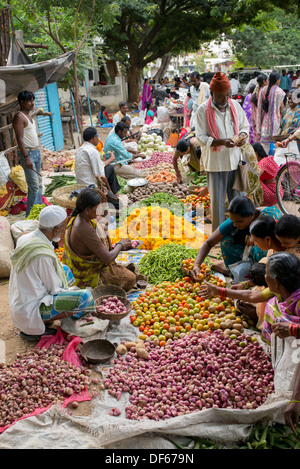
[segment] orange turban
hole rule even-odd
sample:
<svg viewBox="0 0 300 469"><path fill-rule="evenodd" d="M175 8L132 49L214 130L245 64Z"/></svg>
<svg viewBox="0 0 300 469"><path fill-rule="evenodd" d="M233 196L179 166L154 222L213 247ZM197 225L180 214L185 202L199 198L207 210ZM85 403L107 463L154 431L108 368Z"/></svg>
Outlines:
<svg viewBox="0 0 300 469"><path fill-rule="evenodd" d="M210 90L213 92L218 93L226 91L230 89L231 87L228 77L223 73L221 72L216 72L213 77L210 84Z"/></svg>

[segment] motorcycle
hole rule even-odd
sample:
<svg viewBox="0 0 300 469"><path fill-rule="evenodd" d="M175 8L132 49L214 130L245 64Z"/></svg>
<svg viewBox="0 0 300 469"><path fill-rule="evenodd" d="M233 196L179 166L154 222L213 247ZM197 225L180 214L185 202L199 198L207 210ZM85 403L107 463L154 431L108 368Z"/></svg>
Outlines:
<svg viewBox="0 0 300 469"><path fill-rule="evenodd" d="M240 105L242 105L244 100L242 95L240 94L235 94L237 95L233 95L232 98L233 99L237 101L237 103L238 101Z"/></svg>

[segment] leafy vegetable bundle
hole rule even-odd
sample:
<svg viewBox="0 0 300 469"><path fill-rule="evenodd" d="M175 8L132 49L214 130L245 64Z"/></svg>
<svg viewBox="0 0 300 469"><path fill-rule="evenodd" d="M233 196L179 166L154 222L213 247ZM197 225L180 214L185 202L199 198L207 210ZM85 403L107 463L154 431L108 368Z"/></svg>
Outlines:
<svg viewBox="0 0 300 469"><path fill-rule="evenodd" d="M170 281L172 282L183 275L181 268L181 262L188 258L196 258L198 250L190 248L183 245L179 245L174 243L162 245L155 250L149 252L139 261L139 269L141 273L149 277L149 282L156 285L164 281Z"/></svg>
<svg viewBox="0 0 300 469"><path fill-rule="evenodd" d="M45 192L44 193L45 197L51 197L54 190L58 188L63 187L68 185L72 185L76 184L76 177L71 175L67 175L63 174L64 175L56 176L50 176L50 179L52 179L52 182L48 184L45 188Z"/></svg>

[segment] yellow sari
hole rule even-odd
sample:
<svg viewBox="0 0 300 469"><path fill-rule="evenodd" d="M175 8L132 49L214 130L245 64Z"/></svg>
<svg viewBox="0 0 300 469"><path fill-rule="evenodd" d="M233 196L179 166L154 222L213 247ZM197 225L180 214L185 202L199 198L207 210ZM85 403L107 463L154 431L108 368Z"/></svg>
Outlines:
<svg viewBox="0 0 300 469"><path fill-rule="evenodd" d="M76 217L73 217L69 222L66 230L64 242L64 250L62 258L62 263L68 266L71 270L75 279L75 285L79 288L84 288L88 287L95 288L99 283L100 271L106 266L96 255L84 256L79 256L75 254L70 245L70 237L74 221ZM101 239L104 244L109 250L110 244L109 237ZM97 224L95 221L91 220L92 225L96 230Z"/></svg>

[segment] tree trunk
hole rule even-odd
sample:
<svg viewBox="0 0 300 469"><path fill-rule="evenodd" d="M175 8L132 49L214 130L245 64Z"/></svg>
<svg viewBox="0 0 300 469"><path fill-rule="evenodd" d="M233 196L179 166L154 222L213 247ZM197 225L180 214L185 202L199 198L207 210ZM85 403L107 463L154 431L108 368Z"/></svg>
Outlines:
<svg viewBox="0 0 300 469"><path fill-rule="evenodd" d="M157 84L163 76L164 77L171 60L171 56L169 55L164 55L161 59L161 63L160 67L154 77L152 78L156 80Z"/></svg>
<svg viewBox="0 0 300 469"><path fill-rule="evenodd" d="M128 100L129 102L134 103L134 102L138 103L139 99L140 87L140 78L142 73L142 69L137 66L133 65L132 65L127 68L128 85Z"/></svg>
<svg viewBox="0 0 300 469"><path fill-rule="evenodd" d="M74 87L74 100L78 130L82 137L83 134L82 121L82 116L80 99L79 90L78 78L77 69L77 57L76 55L73 61L73 67Z"/></svg>

